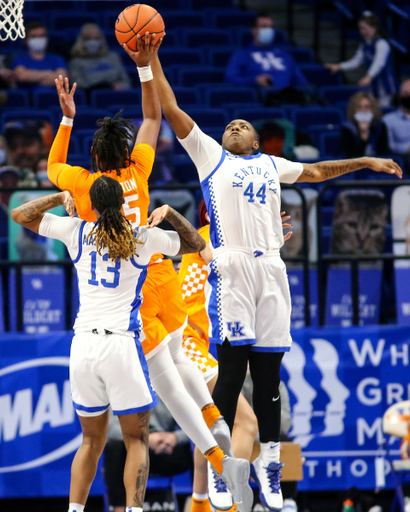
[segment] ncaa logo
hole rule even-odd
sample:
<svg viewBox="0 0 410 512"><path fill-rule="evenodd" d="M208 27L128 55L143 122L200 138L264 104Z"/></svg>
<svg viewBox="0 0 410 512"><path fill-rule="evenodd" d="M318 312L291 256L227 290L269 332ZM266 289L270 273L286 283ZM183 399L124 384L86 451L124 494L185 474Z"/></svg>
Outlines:
<svg viewBox="0 0 410 512"><path fill-rule="evenodd" d="M81 430L75 420L75 413L72 403L70 385L68 378L69 357L48 357L28 360L0 369L0 444L2 453L0 473L7 473L32 469L60 459L77 450L81 444L82 437Z"/></svg>
<svg viewBox="0 0 410 512"><path fill-rule="evenodd" d="M302 448L306 448L313 439L319 437L340 436L344 431L344 420L346 412L346 403L351 391L338 379L337 370L339 363L339 355L333 344L323 339L310 339L313 349L313 361L321 374L320 385L321 390L329 399L323 410L314 410L313 403L319 393L306 379L304 372L306 365L306 356L299 344L293 342L290 353L284 358L282 363L289 375L289 379L286 384L297 400L292 408L292 428L289 435L294 438L294 442L300 444ZM324 429L320 432L313 432L312 423L318 418L322 418Z"/></svg>

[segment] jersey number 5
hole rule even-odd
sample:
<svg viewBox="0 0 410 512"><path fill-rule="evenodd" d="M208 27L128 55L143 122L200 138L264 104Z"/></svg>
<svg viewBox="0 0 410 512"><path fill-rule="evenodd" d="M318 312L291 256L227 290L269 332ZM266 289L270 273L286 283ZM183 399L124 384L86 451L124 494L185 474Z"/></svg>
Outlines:
<svg viewBox="0 0 410 512"><path fill-rule="evenodd" d="M124 215L131 224L133 228L139 227L141 220L140 209L137 205L138 198L138 194L133 194L128 196L124 196L123 213Z"/></svg>
<svg viewBox="0 0 410 512"><path fill-rule="evenodd" d="M106 269L107 273L114 274L110 276L112 280L101 279L101 283L103 287L110 288L116 288L119 284L121 262L119 258L115 263L115 267L107 267ZM97 286L100 284L96 278L97 254L96 250L90 253L91 261L91 279L88 280L88 284ZM108 253L103 255L102 260L104 261L108 261Z"/></svg>

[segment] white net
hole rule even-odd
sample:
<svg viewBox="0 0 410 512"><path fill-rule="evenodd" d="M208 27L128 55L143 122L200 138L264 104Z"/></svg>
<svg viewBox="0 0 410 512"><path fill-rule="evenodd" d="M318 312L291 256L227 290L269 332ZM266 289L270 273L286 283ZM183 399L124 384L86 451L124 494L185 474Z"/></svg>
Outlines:
<svg viewBox="0 0 410 512"><path fill-rule="evenodd" d="M4 41L8 39L15 40L19 37L24 39L25 33L23 18L23 10L24 0L0 0L0 40Z"/></svg>

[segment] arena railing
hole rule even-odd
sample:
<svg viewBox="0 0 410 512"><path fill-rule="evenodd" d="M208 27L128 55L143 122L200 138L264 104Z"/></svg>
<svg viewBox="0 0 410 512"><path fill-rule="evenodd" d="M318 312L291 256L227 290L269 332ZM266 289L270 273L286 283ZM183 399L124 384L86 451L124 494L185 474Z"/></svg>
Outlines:
<svg viewBox="0 0 410 512"><path fill-rule="evenodd" d="M2 286L4 327L6 332L11 331L10 318L11 308L15 307L10 303L11 294L9 276L13 268L15 273L15 304L16 310L15 314L17 331L24 331L23 274L23 268L28 267L47 267L62 268L64 273L65 315L66 330L72 330L73 306L73 276L74 268L71 260L67 259L57 261L20 261L0 260L0 270ZM290 189L295 190L301 199L302 211L302 237L303 247L301 256L283 258L285 262L301 264L303 269L304 281L305 311L305 325L311 325L310 310L309 279L309 259L307 205L302 189L293 185L282 185L282 190ZM181 190L200 191L200 185L196 183L189 183L181 185L181 183L175 183L164 185L151 185L149 190ZM48 188L28 188L2 187L0 192L35 192L39 191L52 193L58 189Z"/></svg>
<svg viewBox="0 0 410 512"><path fill-rule="evenodd" d="M410 256L398 255L390 253L354 255L339 255L323 254L323 233L322 212L324 196L330 189L340 189L347 188L352 189L367 188L397 188L403 186L410 186L410 180L359 180L355 181L351 180L335 180L325 185L320 191L317 198L316 224L317 228L317 255L318 295L319 325L321 326L325 325L327 269L330 264L344 262L350 264L351 277L352 321L353 325L359 325L360 318L359 303L359 266L360 262L390 261L403 260L409 260Z"/></svg>

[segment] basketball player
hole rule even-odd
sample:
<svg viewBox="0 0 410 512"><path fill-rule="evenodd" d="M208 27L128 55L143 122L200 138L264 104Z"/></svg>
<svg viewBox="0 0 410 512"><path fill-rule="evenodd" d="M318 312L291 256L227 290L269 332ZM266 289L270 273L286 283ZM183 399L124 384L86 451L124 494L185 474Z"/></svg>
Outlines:
<svg viewBox="0 0 410 512"><path fill-rule="evenodd" d="M96 474L98 461L105 445L109 418L108 409L110 405L119 418L127 451L124 479L128 512L142 512L149 465L148 458L148 445L150 409L158 403L151 385L139 337L142 327L137 313L141 302L141 288L145 278L150 257L157 251L172 255L201 250L206 244L189 222L167 205L153 212L150 219L154 221L157 215L166 218L175 228L177 232L145 228L135 231L120 211L124 201L121 184L104 175L93 182L90 192L91 206L97 217L96 223L88 223L78 218L61 217L45 212L59 205L72 202L69 192L62 192L33 200L12 210L11 215L15 222L43 236L59 240L65 244L77 271L81 304L75 323L70 356L70 381L74 407L79 417L84 437L72 463L69 511L83 512L90 488ZM73 205L68 204L68 208L73 214ZM227 458L227 462L238 462Z"/></svg>
<svg viewBox="0 0 410 512"><path fill-rule="evenodd" d="M149 64L155 49L155 36L151 40L147 34L144 45L138 36L138 53L125 48L138 67L142 90L142 107L144 120L139 130L132 154L128 155L127 144L132 126L127 120L106 118L98 123L101 128L95 134L92 151L94 174L83 168L68 166L66 162L69 140L75 114L74 92L75 84L70 92L68 80L60 76L55 82L64 116L50 152L48 167L48 178L59 188L70 191L73 195L78 214L88 222L94 219L90 206L89 189L94 180L103 174L119 181L124 191L124 214L134 227L146 224L149 204L148 181L155 155L155 149L161 121L161 112ZM170 260L163 260L161 253L152 257L143 291L144 301L141 309L146 339L142 344L147 359L150 375L154 388L181 427L205 455L220 475L223 455L230 450L229 429L215 406L200 373L194 364L186 358L182 350L182 335L186 320L186 310L182 300L178 279ZM239 510L250 510L253 496L247 480L246 469L243 465L237 476L244 485L236 487L237 495L236 499ZM215 449L216 440L223 450ZM213 430L213 436L206 426Z"/></svg>
<svg viewBox="0 0 410 512"><path fill-rule="evenodd" d="M216 360L209 352L209 320L206 310L206 299L209 295L210 287L207 282L212 255L210 246L209 219L203 199L199 206L199 214L200 228L198 232L206 242L206 247L201 252L187 254L183 256L178 274L188 312L188 324L184 331L183 347L187 356L198 365L211 393L216 385L218 370L218 364ZM207 469L207 462L197 448L194 455L195 469L194 474L192 504L191 512L211 512L210 504L214 505L215 499L227 506L232 503L232 497L229 491L209 464ZM232 437L232 450L235 456L250 460L254 443L258 430L258 426L255 414L241 392L239 395ZM281 211L283 228L292 228L291 224L286 222L291 218ZM288 240L293 232L288 232L284 237L284 241Z"/></svg>
<svg viewBox="0 0 410 512"><path fill-rule="evenodd" d="M221 145L201 131L192 118L179 108L172 90L163 72L157 55L151 62L156 87L165 117L196 166L210 219L210 235L213 257L209 279L212 289L207 311L213 327L209 342L217 344L219 374L213 395L216 405L232 430L237 403L249 362L254 389L254 410L258 420L262 454L251 465L252 476L259 484L262 502L271 510L282 510L283 502L279 479L282 466L279 459L280 405L279 387L281 359L291 346L290 325L290 296L286 269L279 252L283 242L280 214L280 183L320 182L366 167L402 177L401 168L391 159L364 158L308 164L297 163L264 154L255 154L259 146L258 137L252 125L244 120L233 120L225 129Z"/></svg>

